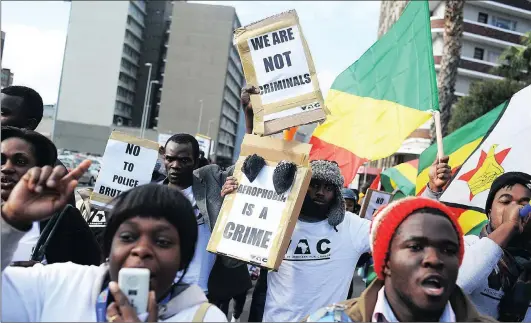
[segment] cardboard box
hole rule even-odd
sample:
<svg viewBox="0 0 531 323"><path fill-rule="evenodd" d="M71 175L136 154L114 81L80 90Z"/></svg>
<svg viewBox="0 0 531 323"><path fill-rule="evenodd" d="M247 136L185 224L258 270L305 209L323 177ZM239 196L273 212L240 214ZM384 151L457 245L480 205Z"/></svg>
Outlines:
<svg viewBox="0 0 531 323"><path fill-rule="evenodd" d="M247 83L260 88L260 95L251 95L251 101L254 113L254 124L253 133L261 135L268 135L280 132L285 129L324 120L328 112L324 105L313 61L306 41L303 35L296 12L292 10L237 29L234 33L234 41L239 53Z"/></svg>
<svg viewBox="0 0 531 323"><path fill-rule="evenodd" d="M312 175L309 160L310 145L293 141L288 142L280 139L250 135L246 135L243 141L240 156L236 164L234 174L239 184L238 191L226 196L207 247L208 251L240 260L274 270L278 269L285 255L305 197ZM291 188L286 192L279 195L274 190L272 177L275 166L282 160L291 161L297 165L297 171ZM266 159L266 164L252 183L241 170L246 156L256 154Z"/></svg>

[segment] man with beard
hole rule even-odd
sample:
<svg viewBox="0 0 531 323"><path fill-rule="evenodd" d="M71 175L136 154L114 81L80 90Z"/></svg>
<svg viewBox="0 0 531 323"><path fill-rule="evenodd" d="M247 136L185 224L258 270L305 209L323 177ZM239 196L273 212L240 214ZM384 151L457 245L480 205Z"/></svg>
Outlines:
<svg viewBox="0 0 531 323"><path fill-rule="evenodd" d="M463 259L464 249L463 234L456 215L442 203L426 198L407 197L383 207L375 215L371 228L371 248L374 260L374 269L378 278L358 298L322 309L309 316L306 322L325 322L338 321L336 317L346 322L493 322L491 318L481 316L467 297L456 284L459 266Z"/></svg>
<svg viewBox="0 0 531 323"><path fill-rule="evenodd" d="M286 322L299 321L308 314L325 305L346 300L355 265L362 254L369 251L369 232L370 222L352 213L345 211L345 204L341 191L344 181L337 163L318 159L311 162L312 178L296 225L286 255L277 272L268 272L267 277L267 293L263 318L263 322ZM229 177L223 188L222 194L229 194L237 189L238 184L234 177Z"/></svg>
<svg viewBox="0 0 531 323"><path fill-rule="evenodd" d="M10 126L24 129L35 130L41 121L43 116L43 101L40 95L34 90L28 87L22 86L9 86L1 89L1 126ZM69 204L75 207L75 197L73 193L69 200ZM55 165L65 166L58 160L56 160Z"/></svg>

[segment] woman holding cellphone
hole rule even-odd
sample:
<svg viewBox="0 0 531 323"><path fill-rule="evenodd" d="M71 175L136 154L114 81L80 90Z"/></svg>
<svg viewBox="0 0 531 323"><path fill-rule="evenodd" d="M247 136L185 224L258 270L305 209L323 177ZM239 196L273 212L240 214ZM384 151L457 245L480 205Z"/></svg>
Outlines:
<svg viewBox="0 0 531 323"><path fill-rule="evenodd" d="M106 262L100 266L86 266L69 263L62 263L44 266L39 264L29 268L7 267L21 238L34 222L44 220L65 206L80 177L90 167L90 161L85 161L69 174L63 167L34 167L27 172L14 188L1 210L2 280L2 321L38 322L43 321L127 322L156 321L185 322L196 321L226 321L226 317L219 309L209 304L206 297L198 286L173 283L178 270L186 270L193 256L197 237L197 224L191 205L181 193L166 186L150 184L134 188L117 197L112 203L113 207L103 240L104 253L108 257ZM117 284L119 271L123 268L146 268L150 270L148 309L146 313L137 313Z"/></svg>

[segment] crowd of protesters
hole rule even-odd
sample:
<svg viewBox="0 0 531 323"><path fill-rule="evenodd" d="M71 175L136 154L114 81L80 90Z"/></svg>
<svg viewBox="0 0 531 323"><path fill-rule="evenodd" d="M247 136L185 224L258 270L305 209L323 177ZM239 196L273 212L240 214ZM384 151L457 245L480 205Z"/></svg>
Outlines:
<svg viewBox="0 0 531 323"><path fill-rule="evenodd" d="M2 321L62 321L108 322L169 321L178 322L227 321L231 300L235 303L231 321L239 321L252 284L247 263L207 252L206 247L226 196L238 190L238 182L233 176L234 166L224 170L202 157L197 140L189 134L175 134L161 147L151 183L131 189L113 200L104 231L98 232L88 226L86 218L93 211L85 202L89 193L82 193L82 201L76 205L74 196L80 176L91 166L86 160L69 172L57 159L57 148L48 138L34 131L42 118L43 104L38 93L28 87L12 86L2 89L1 172ZM316 160L311 162L312 177L288 249L278 270L272 271L262 268L251 297L249 322L335 321L372 322L441 321L448 322L531 321L528 311L531 300L531 227L528 216L522 217L518 213L531 200L531 175L508 171L492 183L485 208L488 221L479 236L464 236L456 215L438 200L451 177L448 157L443 157L434 163L423 197L408 197L391 203L378 210L370 221L359 216L361 202L357 191L346 189L338 166L334 161ZM150 270L148 308L146 313L137 313L117 284L121 268L146 268ZM372 264L377 277L359 297L350 299L355 267ZM248 134L253 131L253 115L250 96L258 91L252 87L241 90ZM306 253L303 262L299 255L302 241L318 254Z"/></svg>

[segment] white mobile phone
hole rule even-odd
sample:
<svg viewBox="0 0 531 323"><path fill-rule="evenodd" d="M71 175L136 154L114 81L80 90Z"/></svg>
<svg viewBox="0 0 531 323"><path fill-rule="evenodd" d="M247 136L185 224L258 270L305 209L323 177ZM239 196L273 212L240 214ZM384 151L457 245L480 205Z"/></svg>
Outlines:
<svg viewBox="0 0 531 323"><path fill-rule="evenodd" d="M147 312L149 292L150 274L149 269L143 268L122 268L119 272L118 283L120 290L127 296L130 303L135 309L137 314L139 314Z"/></svg>

